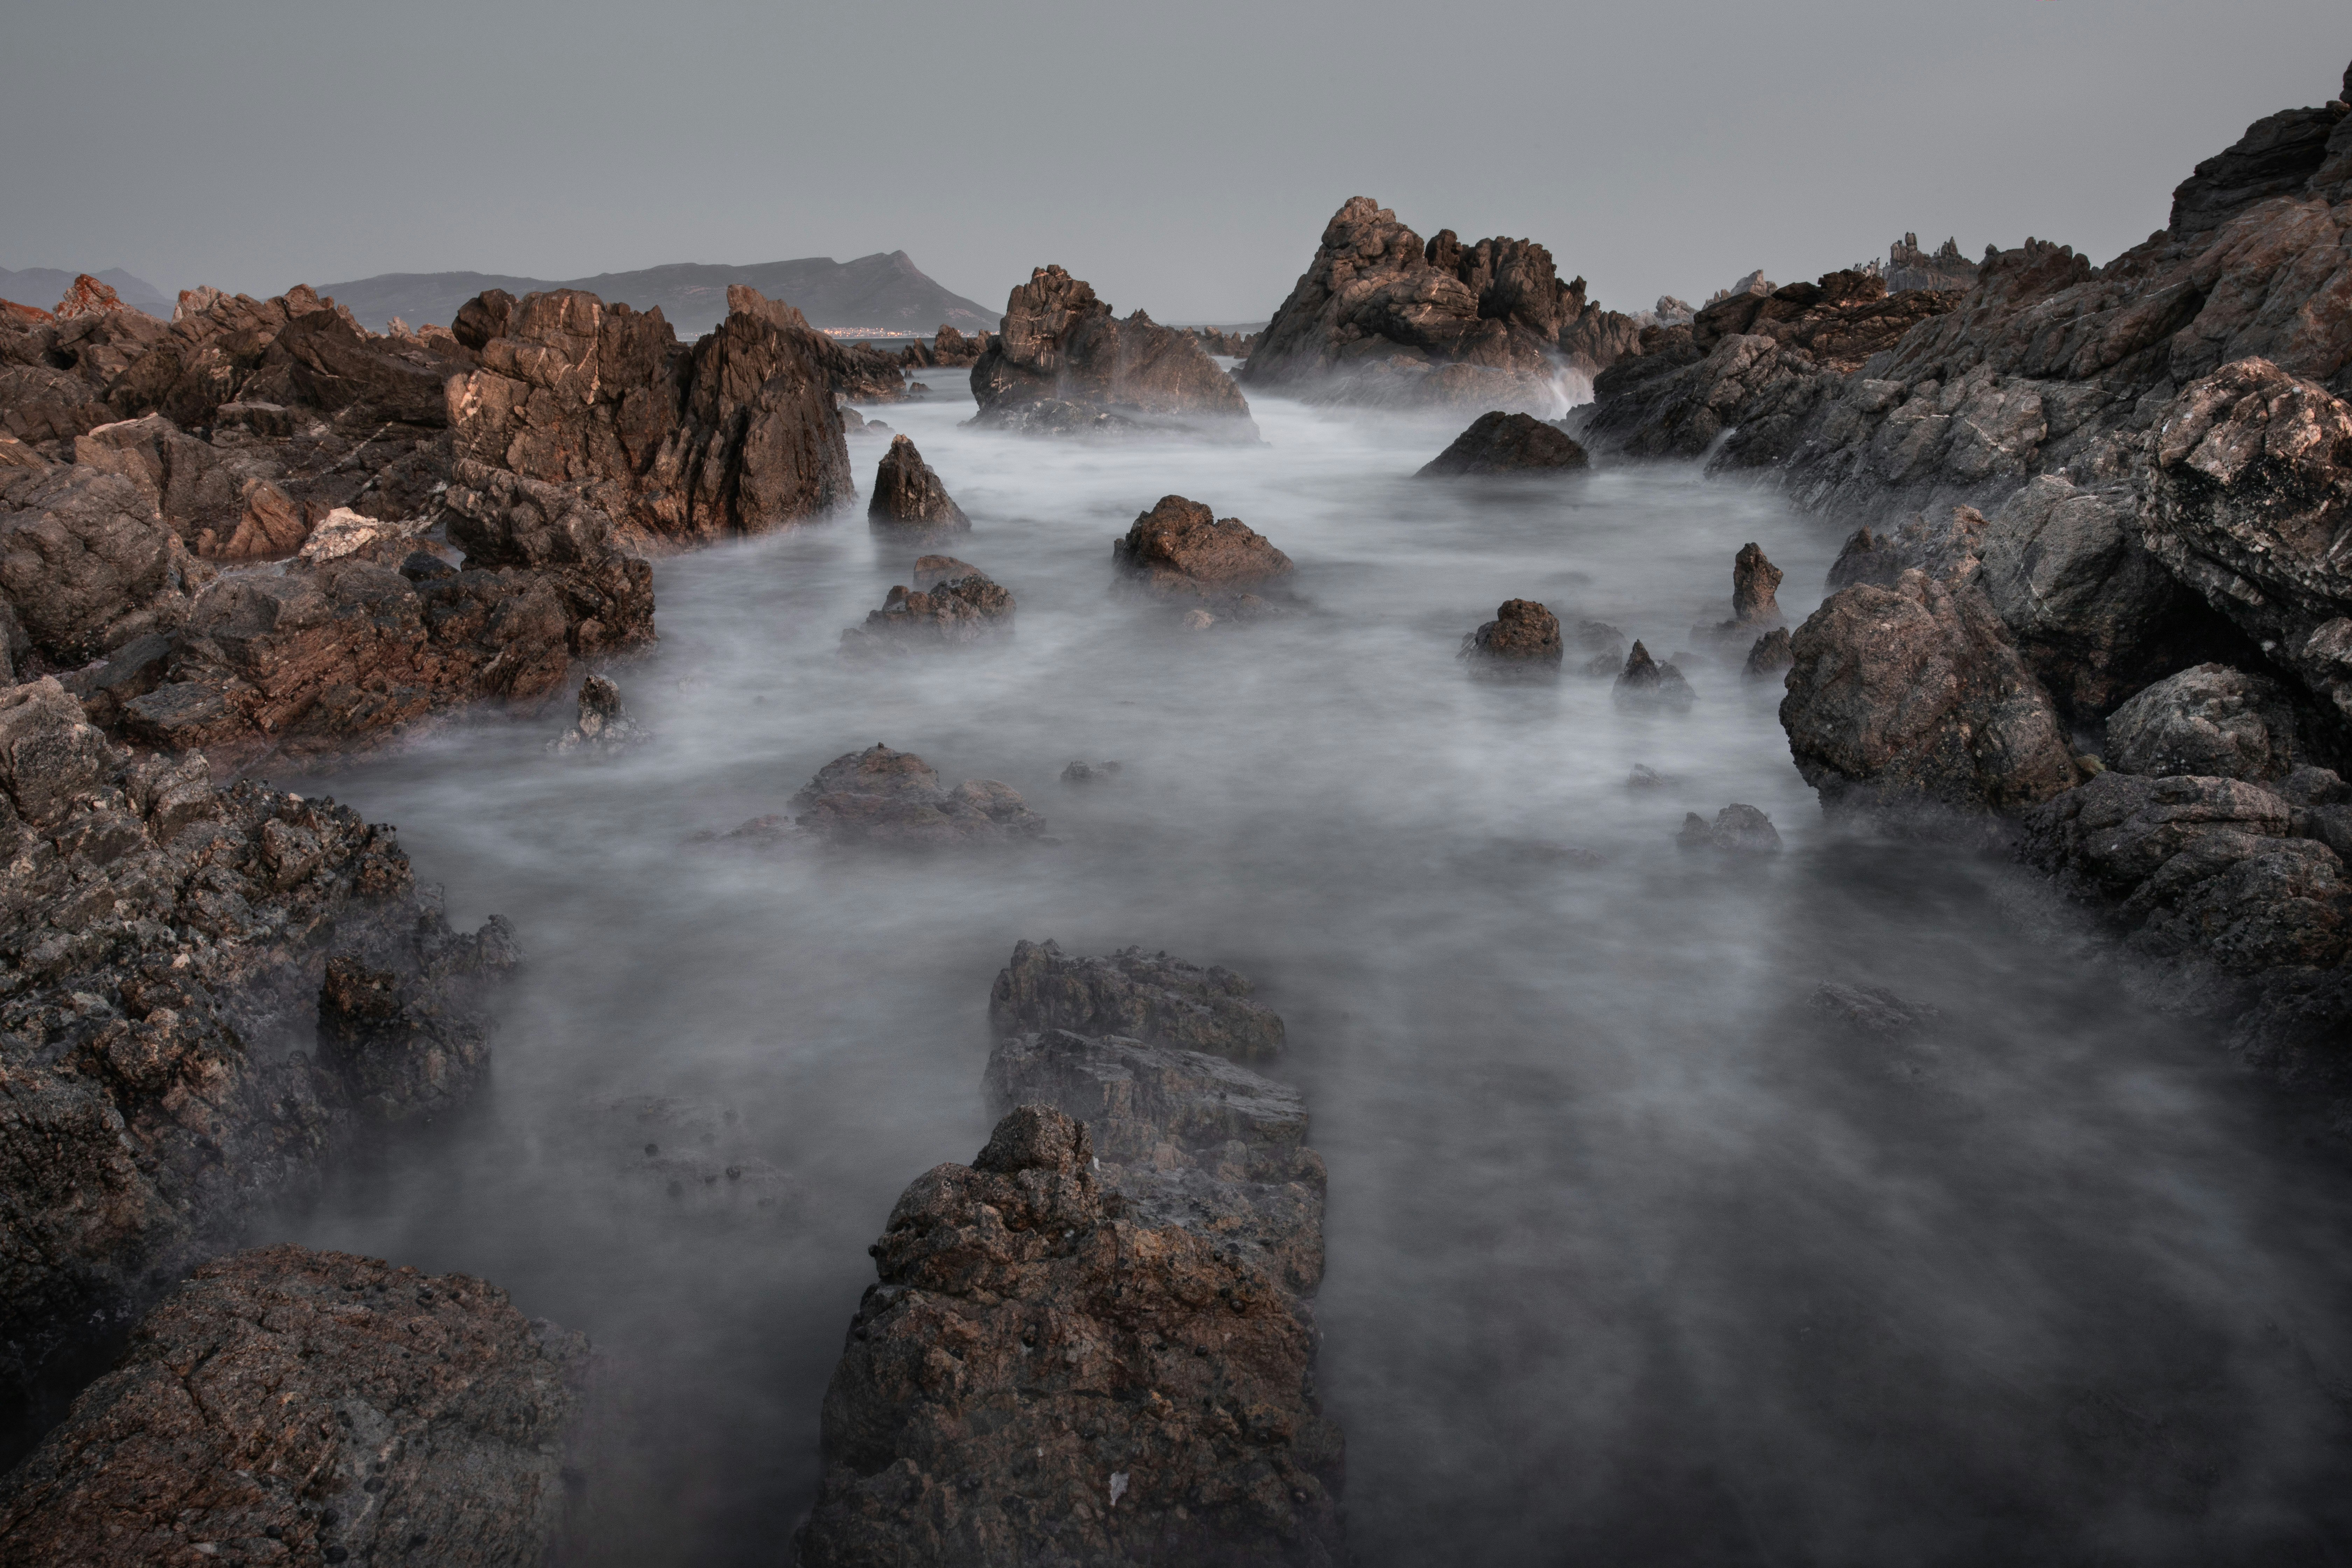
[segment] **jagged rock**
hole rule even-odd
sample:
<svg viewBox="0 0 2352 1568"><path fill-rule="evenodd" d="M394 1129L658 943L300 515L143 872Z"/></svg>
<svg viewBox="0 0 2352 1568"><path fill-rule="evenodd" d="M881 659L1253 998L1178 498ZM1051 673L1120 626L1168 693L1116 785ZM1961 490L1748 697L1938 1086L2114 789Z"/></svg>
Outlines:
<svg viewBox="0 0 2352 1568"><path fill-rule="evenodd" d="M0 587L35 651L57 668L77 667L144 634L171 631L187 616L192 597L208 575L154 514L152 501L134 480L75 463L39 469L0 470Z"/></svg>
<svg viewBox="0 0 2352 1568"><path fill-rule="evenodd" d="M591 674L583 679L579 694L578 720L573 727L549 745L550 752L566 753L583 750L606 753L633 747L646 738L645 729L629 714L618 687L604 676Z"/></svg>
<svg viewBox="0 0 2352 1568"><path fill-rule="evenodd" d="M1965 291L1976 283L1979 267L1961 255L1955 239L1949 237L1932 255L1919 248L1916 233L1906 232L1901 239L1891 244L1885 277L1888 290L1938 289Z"/></svg>
<svg viewBox="0 0 2352 1568"><path fill-rule="evenodd" d="M559 1470L588 1358L585 1340L517 1312L504 1291L464 1275L430 1276L371 1258L279 1245L208 1262L139 1323L119 1364L79 1395L64 1422L0 1485L0 1558L21 1564L422 1561L470 1567L540 1562L556 1531L565 1495Z"/></svg>
<svg viewBox="0 0 2352 1568"><path fill-rule="evenodd" d="M1585 450L1556 425L1538 421L1528 415L1496 411L1482 415L1439 456L1418 470L1418 477L1444 477L1516 472L1580 470L1590 466Z"/></svg>
<svg viewBox="0 0 2352 1568"><path fill-rule="evenodd" d="M983 351L988 334L982 332L968 338L951 324L942 324L936 331L929 363L941 366L960 366L974 363Z"/></svg>
<svg viewBox="0 0 2352 1568"><path fill-rule="evenodd" d="M1628 789L1646 791L1671 787L1681 781L1663 774L1644 764L1635 764L1629 773L1624 784Z"/></svg>
<svg viewBox="0 0 2352 1568"><path fill-rule="evenodd" d="M1463 658L1556 666L1563 659L1563 644L1559 619L1541 604L1515 598L1499 605L1495 618L1465 636L1458 654Z"/></svg>
<svg viewBox="0 0 2352 1568"><path fill-rule="evenodd" d="M1696 813L1687 813L1676 838L1683 849L1710 849L1746 854L1779 852L1782 846L1780 837L1767 814L1751 805L1737 803L1725 806L1711 823Z"/></svg>
<svg viewBox="0 0 2352 1568"><path fill-rule="evenodd" d="M1785 574L1768 560L1759 545L1752 542L1743 545L1734 562L1733 619L1743 626L1773 626L1782 620L1776 596L1777 589Z"/></svg>
<svg viewBox="0 0 2352 1568"><path fill-rule="evenodd" d="M1826 574L1826 584L1832 591L1863 583L1891 589L1909 563L1887 537L1874 533L1865 525L1848 537Z"/></svg>
<svg viewBox="0 0 2352 1568"><path fill-rule="evenodd" d="M894 751L878 743L866 752L846 753L825 765L789 803L796 824L807 831L839 843L930 848L960 844L1023 840L1038 837L1045 825L1009 786L993 781L967 781L951 790L940 789L937 773L917 755Z"/></svg>
<svg viewBox="0 0 2352 1568"><path fill-rule="evenodd" d="M2337 854L2324 843L2294 836L2294 808L2273 792L2240 780L2200 777L2147 777L2107 772L2050 800L2024 818L2021 855L2079 895L2107 908L2142 950L2162 958L2192 957L2231 971L2338 963L2344 955L2351 902Z"/></svg>
<svg viewBox="0 0 2352 1568"><path fill-rule="evenodd" d="M1171 494L1139 516L1127 535L1113 544L1113 560L1129 578L1161 598L1209 600L1232 612L1252 605L1257 595L1252 590L1267 587L1294 570L1289 558L1238 519L1215 519L1208 507Z"/></svg>
<svg viewBox="0 0 2352 1568"><path fill-rule="evenodd" d="M1675 664L1656 662L1639 640L1635 640L1612 689L1612 699L1621 708L1686 710L1696 699L1686 680Z"/></svg>
<svg viewBox="0 0 2352 1568"><path fill-rule="evenodd" d="M306 537L298 553L303 561L317 563L337 560L371 546L394 544L413 539L429 527L431 519L416 519L391 521L370 518L350 509L337 508L328 513Z"/></svg>
<svg viewBox="0 0 2352 1568"><path fill-rule="evenodd" d="M1748 652L1743 666L1742 675L1748 679L1765 679L1780 677L1795 663L1791 635L1787 627L1780 626L1758 638Z"/></svg>
<svg viewBox="0 0 2352 1568"><path fill-rule="evenodd" d="M2284 689L2275 682L2218 664L2201 664L2156 683L2116 710L2106 721L2106 765L2126 773L2222 777L2263 782L2284 777L2299 761L2295 716Z"/></svg>
<svg viewBox="0 0 2352 1568"><path fill-rule="evenodd" d="M1223 1056L1240 1061L1268 1060L1281 1054L1286 1037L1281 1017L1251 998L1252 985L1244 977L1220 967L1202 969L1160 952L1147 956L1137 947L1090 959L1066 956L1052 940L1039 944L1023 941L994 981L988 1004L991 1027L1000 1036L1058 1029L1131 1037L1150 1044Z"/></svg>
<svg viewBox="0 0 2352 1568"><path fill-rule="evenodd" d="M1812 1011L1846 1031L1890 1043L1914 1037L1936 1026L1941 1017L1941 1010L1931 1005L1912 1002L1884 987L1826 982L1817 986L1807 1001Z"/></svg>
<svg viewBox="0 0 2352 1568"><path fill-rule="evenodd" d="M917 586L893 585L882 608L869 613L864 626L844 629L841 652L851 657L887 656L929 647L960 647L1012 634L1016 605L1013 595L978 569L950 557L926 555L917 561Z"/></svg>
<svg viewBox="0 0 2352 1568"><path fill-rule="evenodd" d="M912 441L905 435L896 435L879 466L867 514L874 521L925 529L970 529L969 518L949 495L938 474L923 459Z"/></svg>
<svg viewBox="0 0 2352 1568"><path fill-rule="evenodd" d="M1554 373L1563 366L1589 375L1637 350L1632 319L1588 303L1581 278L1562 285L1548 250L1531 241L1495 237L1466 247L1448 229L1426 243L1370 198L1358 196L1345 203L1327 226L1313 261L1253 348L1243 375L1253 385L1290 388L1321 400L1408 405L1450 405L1557 412L1562 401Z"/></svg>
<svg viewBox="0 0 2352 1568"><path fill-rule="evenodd" d="M247 1215L341 1140L354 1116L395 1116L449 1104L478 1068L488 1021L475 996L515 961L511 930L498 919L469 938L448 929L436 892L417 890L391 828L364 825L353 812L247 782L216 789L204 757L126 759L53 678L0 692L0 834L9 840L0 910L0 1091L10 1108L0 1131L0 1344L6 1345L5 1381L21 1385L51 1349L138 1305L142 1291L218 1247ZM363 967L401 1023L397 1040L361 1030L308 1055L325 966L338 956Z"/></svg>
<svg viewBox="0 0 2352 1568"><path fill-rule="evenodd" d="M1238 1245L1156 1218L1103 1173L1086 1128L1050 1106L1022 1105L1008 1114L971 1166L941 1164L907 1189L875 1249L880 1279L861 1302L825 1399L822 1429L825 1479L794 1548L803 1568L1065 1561L1127 1564L1333 1564L1344 1559L1336 1500L1343 1450L1311 1387L1315 1330L1293 1292ZM1189 1139L1169 1138L1170 1152L1205 1192L1242 1192L1198 1170ZM1026 1062L992 1058L992 1082L1028 1078Z"/></svg>
<svg viewBox="0 0 2352 1568"><path fill-rule="evenodd" d="M83 274L77 277L51 314L60 321L100 314L131 311L132 308L121 300L112 287L89 275Z"/></svg>
<svg viewBox="0 0 2352 1568"><path fill-rule="evenodd" d="M1233 379L1213 363L1194 334L1160 326L1140 310L1120 321L1087 284L1055 265L1035 269L1029 282L1011 290L1002 330L972 365L971 388L979 407L973 425L1048 434L1133 429L1171 431L1225 440L1256 441L1257 432L1244 399Z"/></svg>

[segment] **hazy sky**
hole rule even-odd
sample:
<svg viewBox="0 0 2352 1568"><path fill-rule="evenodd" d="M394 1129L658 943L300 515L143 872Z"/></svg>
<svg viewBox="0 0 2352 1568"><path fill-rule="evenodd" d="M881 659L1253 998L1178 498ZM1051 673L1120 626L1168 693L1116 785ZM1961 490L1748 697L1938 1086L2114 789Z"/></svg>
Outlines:
<svg viewBox="0 0 2352 1568"><path fill-rule="evenodd" d="M562 278L684 260L741 262L904 248L939 281L994 308L1034 264L1061 262L1117 305L1173 321L1262 319L1287 293L1332 209L1352 194L1372 195L1418 230L1533 237L1612 307L1637 309L1664 290L1696 299L1757 266L1779 280L1861 260L1907 228L1976 251L2034 233L2106 259L2165 222L2169 188L2259 115L2333 97L2352 48L2346 0L1652 0L1611 5L1197 0L1181 6L1067 2L784 5L716 0L340 4L335 0L0 0L0 267L123 267L168 290L204 281L255 294L381 272L471 269Z"/></svg>

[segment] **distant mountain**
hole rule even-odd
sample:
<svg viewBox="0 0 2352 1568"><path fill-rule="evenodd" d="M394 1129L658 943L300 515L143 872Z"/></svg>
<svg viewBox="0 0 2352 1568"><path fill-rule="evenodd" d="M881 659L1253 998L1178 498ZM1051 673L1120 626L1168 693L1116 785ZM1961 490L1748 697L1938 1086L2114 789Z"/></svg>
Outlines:
<svg viewBox="0 0 2352 1568"><path fill-rule="evenodd" d="M46 310L55 308L79 274L78 270L37 268L18 270L0 269L0 298ZM159 289L118 268L89 274L114 288L120 300L133 308L169 320L174 308Z"/></svg>
<svg viewBox="0 0 2352 1568"><path fill-rule="evenodd" d="M948 290L921 272L903 251L870 255L846 263L818 258L743 266L678 264L561 281L470 272L391 274L317 287L370 327L380 331L395 315L413 326L448 322L461 305L489 288L518 295L562 288L581 289L643 310L657 306L682 336L695 336L714 327L726 316L725 291L730 283L745 283L800 309L814 327L887 327L926 335L943 322L965 331L996 329L1002 314Z"/></svg>

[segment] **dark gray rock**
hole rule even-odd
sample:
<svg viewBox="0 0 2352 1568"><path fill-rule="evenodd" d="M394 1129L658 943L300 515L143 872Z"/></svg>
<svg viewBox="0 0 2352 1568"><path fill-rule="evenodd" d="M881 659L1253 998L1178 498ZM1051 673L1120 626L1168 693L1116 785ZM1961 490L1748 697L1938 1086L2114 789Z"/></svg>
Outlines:
<svg viewBox="0 0 2352 1568"><path fill-rule="evenodd" d="M1612 699L1619 706L1641 710L1685 710L1696 699L1686 680L1675 664L1656 662L1639 640L1635 640L1612 689Z"/></svg>
<svg viewBox="0 0 2352 1568"><path fill-rule="evenodd" d="M1725 806L1711 823L1696 813L1687 813L1676 840L1683 849L1709 849L1742 854L1774 853L1782 847L1780 837L1767 814L1751 805L1736 803Z"/></svg>
<svg viewBox="0 0 2352 1568"><path fill-rule="evenodd" d="M1589 458L1581 447L1555 424L1539 421L1525 414L1496 411L1482 415L1441 454L1418 470L1418 477L1450 477L1514 473L1557 473L1580 470L1589 467Z"/></svg>
<svg viewBox="0 0 2352 1568"><path fill-rule="evenodd" d="M2107 719L2105 763L2122 773L2158 775L2189 774L2264 782L2284 777L2298 763L2296 718L2283 688L2273 681L2216 664L2201 664L2153 684L2117 710Z"/></svg>
<svg viewBox="0 0 2352 1568"><path fill-rule="evenodd" d="M1088 1035L1118 1035L1149 1043L1252 1061L1271 1059L1282 1052L1285 1036L1280 1016L1251 999L1252 986L1244 977L1220 967L1200 968L1162 953L1145 955L1139 947L1087 959L1064 954L1056 943L1023 942L992 986L989 1006L990 1026L1000 1036L1061 1028Z"/></svg>
<svg viewBox="0 0 2352 1568"><path fill-rule="evenodd" d="M937 473L924 461L912 441L905 435L896 435L879 465L867 515L877 523L928 530L970 530L970 520L950 496Z"/></svg>
<svg viewBox="0 0 2352 1568"><path fill-rule="evenodd" d="M1822 982L1807 999L1810 1009L1841 1029L1878 1041L1892 1043L1914 1038L1935 1028L1941 1020L1941 1010L1931 1005L1908 1001L1891 990L1879 986Z"/></svg>

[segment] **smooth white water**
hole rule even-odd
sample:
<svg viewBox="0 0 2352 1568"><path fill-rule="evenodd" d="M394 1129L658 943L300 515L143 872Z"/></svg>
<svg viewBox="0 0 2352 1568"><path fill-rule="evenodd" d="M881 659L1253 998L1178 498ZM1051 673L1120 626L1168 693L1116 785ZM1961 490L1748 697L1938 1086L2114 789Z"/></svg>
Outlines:
<svg viewBox="0 0 2352 1568"><path fill-rule="evenodd" d="M914 1175L984 1141L985 992L1019 937L1088 952L1135 942L1248 973L1285 1017L1331 1179L1321 1387L1349 1437L1349 1521L1363 1563L1933 1563L2352 1561L2352 1282L2346 1170L2224 1062L2212 1032L2145 1015L2012 893L2028 881L1999 863L1832 835L1790 762L1769 684L1706 657L1685 662L1700 700L1683 716L1620 713L1605 679L1477 680L1453 657L1460 637L1514 595L1617 624L1664 658L1727 612L1732 553L1752 539L1781 567L1791 623L1815 605L1835 536L1772 499L1674 467L1607 467L1567 484L1437 484L1410 476L1455 432L1256 400L1265 447L1071 446L966 431L960 377L938 372L935 399L872 412L913 437L976 524L951 550L1013 590L1020 628L1009 645L872 666L833 655L917 552L875 537L860 515L658 563L659 648L611 671L656 742L601 765L544 754L571 715L467 722L321 783L402 838L462 923L505 912L527 948L484 1103L342 1173L322 1201L257 1232L494 1279L527 1310L588 1331L608 1356L581 1563L777 1563L814 1486L817 1406L890 1204ZM879 741L1023 793L1057 843L926 858L687 842L773 811L826 760ZM1190 635L1112 588L1110 540L1171 491L1244 519L1297 560L1300 616ZM1828 1034L1801 1005L1826 979L1878 983L1946 1008L1953 1028L1934 1048L1891 1051ZM1681 814L1738 800L1772 816L1787 852L1739 865L1675 849ZM672 1163L700 1126L723 1161L764 1160L785 1174L702 1184ZM1125 764L1109 784L1057 783L1073 759ZM687 1103L667 1121L600 1107L646 1095ZM1662 792L1625 788L1637 762L1680 781ZM866 480L884 443L852 445Z"/></svg>

